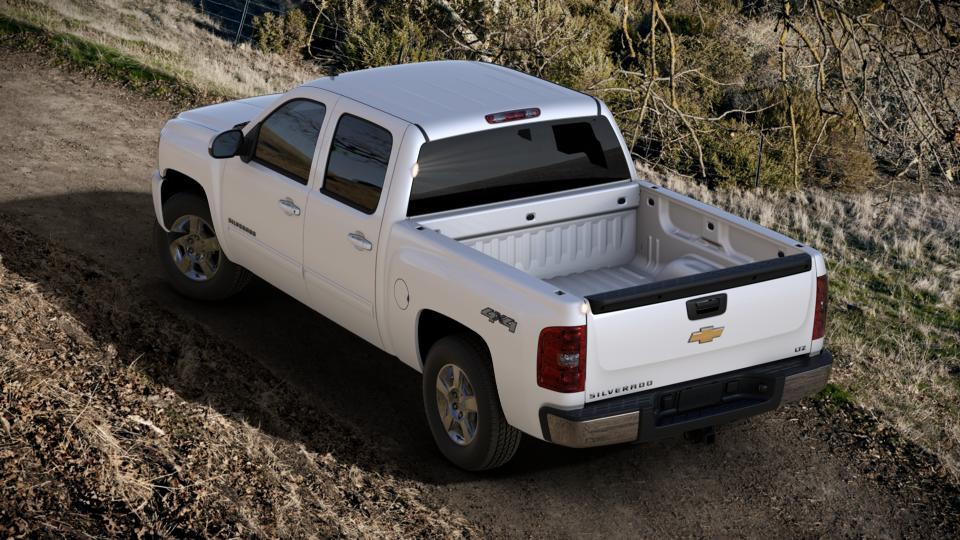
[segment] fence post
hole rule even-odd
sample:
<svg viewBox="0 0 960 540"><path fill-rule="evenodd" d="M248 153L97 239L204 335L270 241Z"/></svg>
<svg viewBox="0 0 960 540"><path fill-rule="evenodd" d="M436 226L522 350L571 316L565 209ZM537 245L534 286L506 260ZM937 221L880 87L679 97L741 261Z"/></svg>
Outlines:
<svg viewBox="0 0 960 540"><path fill-rule="evenodd" d="M760 183L760 176L762 159L762 155L764 143L764 133L761 127L759 132L760 134L758 148L758 153L756 170L755 177L755 187L759 187Z"/></svg>
<svg viewBox="0 0 960 540"><path fill-rule="evenodd" d="M245 0L244 7L238 27L238 30L235 39L234 45L236 45L240 38L244 23L248 10L250 0Z"/></svg>

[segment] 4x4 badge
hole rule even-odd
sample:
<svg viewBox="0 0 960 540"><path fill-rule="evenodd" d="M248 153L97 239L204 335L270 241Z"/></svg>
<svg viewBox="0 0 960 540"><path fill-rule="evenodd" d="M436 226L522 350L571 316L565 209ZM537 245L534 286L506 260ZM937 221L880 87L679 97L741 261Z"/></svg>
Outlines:
<svg viewBox="0 0 960 540"><path fill-rule="evenodd" d="M715 339L719 338L723 334L724 327L707 326L699 329L699 330L692 333L689 338L688 343L694 343L694 342L702 344L711 342Z"/></svg>
<svg viewBox="0 0 960 540"><path fill-rule="evenodd" d="M487 318L492 323L497 322L506 327L512 333L516 333L517 323L514 319L499 312L489 307L481 310L481 314Z"/></svg>

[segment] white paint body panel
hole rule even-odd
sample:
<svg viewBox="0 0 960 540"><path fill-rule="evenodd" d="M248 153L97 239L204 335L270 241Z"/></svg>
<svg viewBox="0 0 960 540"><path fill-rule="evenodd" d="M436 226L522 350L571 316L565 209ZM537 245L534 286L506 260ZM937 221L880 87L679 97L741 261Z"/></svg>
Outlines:
<svg viewBox="0 0 960 540"><path fill-rule="evenodd" d="M588 316L588 360L586 398L587 402L710 376L801 354L797 349L810 346L816 281L812 273L804 273L709 294L728 294L727 309L723 315L694 321L687 320L686 298L620 311ZM709 343L689 343L691 333L708 326L724 328L723 335ZM622 389L636 384L638 388Z"/></svg>
<svg viewBox="0 0 960 540"><path fill-rule="evenodd" d="M608 390L643 381L658 387L792 356L799 345L818 353L824 341L810 342L816 277L827 270L819 253L784 236L636 178L605 185L408 219L406 212L418 150L426 141L491 128L483 114L539 106L542 116L521 123L603 114L616 127L608 108L591 97L504 68L468 62L440 62L372 69L313 81L282 96L266 96L191 110L168 122L161 134L158 172L153 181L154 206L160 221L164 179L174 171L192 179L204 190L225 253L267 281L419 371L426 352L418 348L418 324L427 311L445 315L477 333L488 345L503 411L509 424L542 439L539 411L543 405L572 410L605 397ZM811 272L729 290L728 312L714 320L687 321L684 299L598 315L591 314L583 297L592 293L776 256L778 249L787 254L809 253L815 261ZM319 101L328 107L307 186L240 158L214 160L206 152L211 139L219 132L246 121L246 134L278 105L295 96ZM392 132L393 145L382 197L376 211L369 215L327 197L320 190L334 128L341 113L355 114ZM586 392L561 394L536 385L536 357L542 327L588 325ZM707 325L725 326L723 337L703 345L686 343L691 332ZM518 321L515 334L480 314L488 306ZM371 251L355 251L345 236L357 230L373 243ZM299 217L285 216L276 201L289 197L303 210ZM256 239L228 224L230 217L257 231ZM402 279L409 299L400 303L394 290ZM621 136L625 159L631 159Z"/></svg>
<svg viewBox="0 0 960 540"><path fill-rule="evenodd" d="M306 222L305 278L308 291L307 304L376 346L382 346L375 310L377 278L377 261L382 249L380 229L386 198L381 194L379 206L372 214L366 214L321 193L323 172L326 168L327 152L322 150L315 164L317 169L317 188L311 191L307 205ZM317 146L322 149L329 148L333 138L336 120L346 114L369 119L391 132L394 143L383 189L384 193L390 193L392 168L396 166L399 144L410 125L348 98L339 101L328 128ZM373 245L370 251L357 250L350 242L348 234L360 233Z"/></svg>

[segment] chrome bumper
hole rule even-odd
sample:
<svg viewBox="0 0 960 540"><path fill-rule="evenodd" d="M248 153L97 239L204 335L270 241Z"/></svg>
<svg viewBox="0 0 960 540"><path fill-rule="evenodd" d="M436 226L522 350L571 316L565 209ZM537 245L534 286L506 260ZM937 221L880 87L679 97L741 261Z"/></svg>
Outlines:
<svg viewBox="0 0 960 540"><path fill-rule="evenodd" d="M567 447L580 448L608 445L636 440L639 434L640 416L639 410L604 418L580 421L566 419L552 414L547 413L547 423L551 442Z"/></svg>
<svg viewBox="0 0 960 540"><path fill-rule="evenodd" d="M540 410L541 423L545 440L559 445L576 448L593 447L627 442L646 441L680 435L686 431L725 423L772 410L785 403L795 401L820 391L828 382L832 367L832 355L826 349L815 357L800 356L668 387L648 391L594 403L576 411L565 411L546 407ZM685 391L697 392L705 388L721 392L719 401L688 409L680 409L681 393ZM745 387L740 393L728 393L731 383Z"/></svg>
<svg viewBox="0 0 960 540"><path fill-rule="evenodd" d="M827 385L832 369L832 362L828 364L808 371L795 374L786 377L781 402L783 404L798 401L803 398L817 393Z"/></svg>

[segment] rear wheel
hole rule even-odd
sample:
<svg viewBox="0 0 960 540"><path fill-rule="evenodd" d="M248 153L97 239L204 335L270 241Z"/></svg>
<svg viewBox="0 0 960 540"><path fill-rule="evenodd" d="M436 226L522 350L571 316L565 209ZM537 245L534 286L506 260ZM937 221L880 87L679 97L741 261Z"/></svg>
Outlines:
<svg viewBox="0 0 960 540"><path fill-rule="evenodd" d="M504 465L513 457L519 445L521 433L506 422L501 408L489 359L485 349L475 337L457 335L441 339L433 346L428 354L423 376L423 397L427 420L436 443L446 458L463 469L474 471L490 469Z"/></svg>
<svg viewBox="0 0 960 540"><path fill-rule="evenodd" d="M220 246L206 200L192 193L179 193L172 196L163 206L164 219L169 226L167 232L157 223L154 230L156 250L168 280L177 291L186 296L202 300L222 300L240 292L249 282L252 276L248 271L228 259Z"/></svg>

